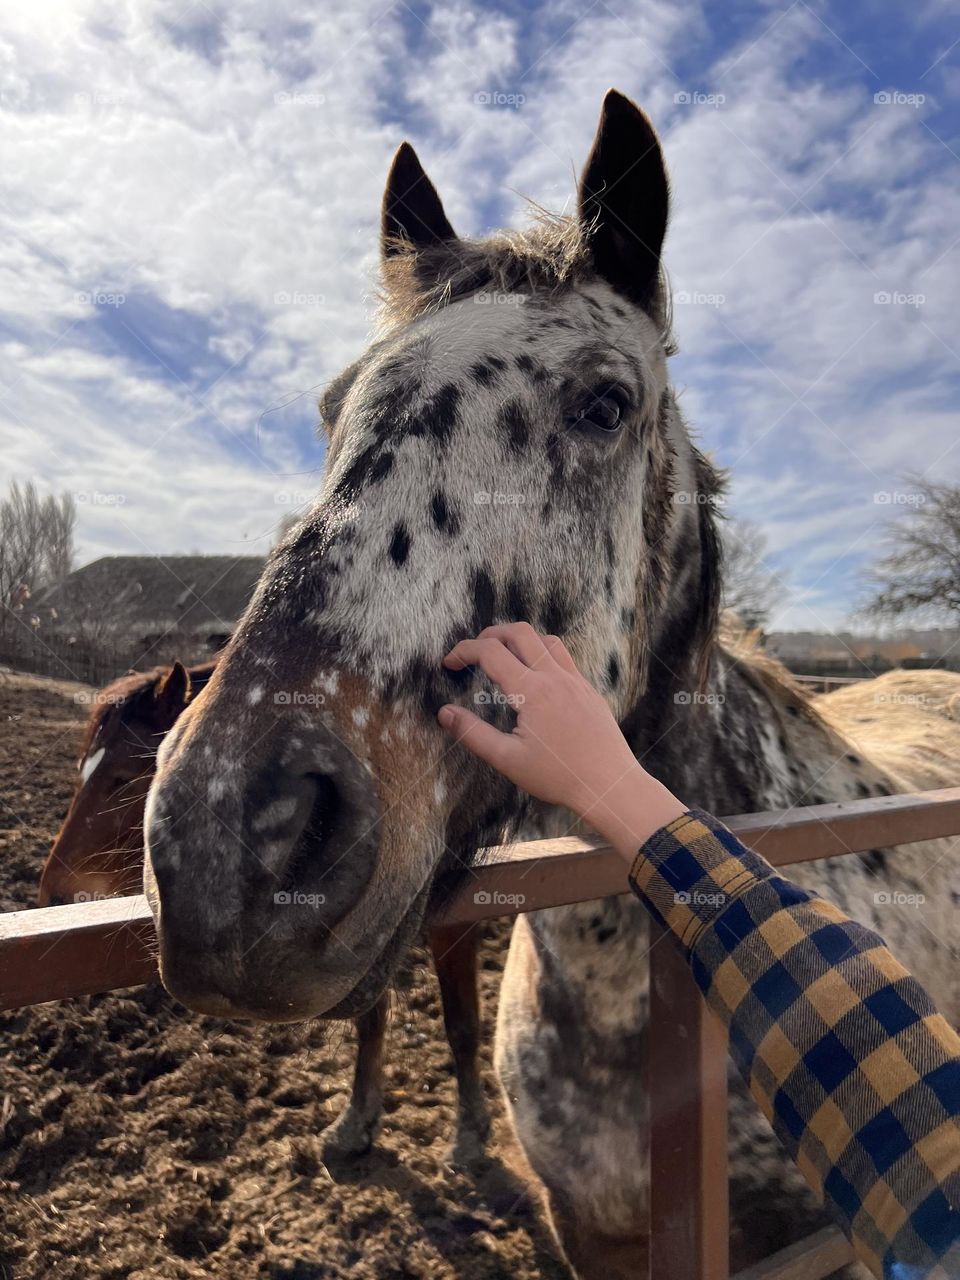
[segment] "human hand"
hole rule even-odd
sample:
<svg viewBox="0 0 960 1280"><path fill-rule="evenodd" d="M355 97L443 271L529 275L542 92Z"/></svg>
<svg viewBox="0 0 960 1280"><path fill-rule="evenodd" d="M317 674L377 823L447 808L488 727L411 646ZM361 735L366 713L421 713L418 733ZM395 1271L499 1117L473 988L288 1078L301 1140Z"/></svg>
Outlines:
<svg viewBox="0 0 960 1280"><path fill-rule="evenodd" d="M645 771L633 755L602 695L582 676L559 637L542 637L526 622L488 627L475 638L461 641L444 657L444 665L454 671L476 664L514 704L518 722L511 733L503 733L466 708L448 703L437 713L440 724L458 742L533 796L571 809L630 856L646 836L685 810L683 805Z"/></svg>

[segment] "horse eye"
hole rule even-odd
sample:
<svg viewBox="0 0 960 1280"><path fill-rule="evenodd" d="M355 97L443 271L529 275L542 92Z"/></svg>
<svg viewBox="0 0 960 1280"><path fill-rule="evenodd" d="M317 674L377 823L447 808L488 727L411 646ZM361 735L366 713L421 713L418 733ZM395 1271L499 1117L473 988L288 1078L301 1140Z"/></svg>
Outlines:
<svg viewBox="0 0 960 1280"><path fill-rule="evenodd" d="M572 425L576 427L602 433L612 434L618 431L629 409L629 397L624 388L616 385L606 385L594 389L584 400L572 419Z"/></svg>

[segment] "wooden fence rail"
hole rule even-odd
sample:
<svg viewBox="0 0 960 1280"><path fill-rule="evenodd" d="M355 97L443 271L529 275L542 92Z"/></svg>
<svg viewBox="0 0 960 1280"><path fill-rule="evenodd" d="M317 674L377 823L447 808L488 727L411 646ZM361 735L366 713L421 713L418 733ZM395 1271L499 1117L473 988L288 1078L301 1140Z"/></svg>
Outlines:
<svg viewBox="0 0 960 1280"><path fill-rule="evenodd" d="M650 1010L651 1218L650 1275L655 1280L728 1280L726 1051L722 1029L709 1013L676 949L654 931L650 954ZM144 897L139 896L0 914L0 1010L140 984L156 976L152 920ZM780 866L960 834L960 787L943 790L725 818L731 830L775 865ZM443 922L463 924L627 892L625 864L617 852L599 842L567 837L488 849L448 907ZM734 1280L821 1280L853 1256L840 1233L830 1228L739 1274Z"/></svg>

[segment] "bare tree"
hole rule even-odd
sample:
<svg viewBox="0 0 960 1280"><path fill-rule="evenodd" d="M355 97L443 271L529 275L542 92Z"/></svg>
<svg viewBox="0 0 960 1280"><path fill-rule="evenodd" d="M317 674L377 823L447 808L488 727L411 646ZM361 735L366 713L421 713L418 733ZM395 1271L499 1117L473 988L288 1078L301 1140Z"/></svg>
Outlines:
<svg viewBox="0 0 960 1280"><path fill-rule="evenodd" d="M0 499L0 633L7 629L11 624L29 614L25 607L31 596L39 588L58 580L69 570L73 557L73 539L76 517L74 502L70 495L41 497L33 481L20 485L14 480L6 497Z"/></svg>
<svg viewBox="0 0 960 1280"><path fill-rule="evenodd" d="M76 501L71 494L65 493L58 498L47 498L48 542L43 573L44 585L55 585L63 581L73 569L75 532L77 517Z"/></svg>
<svg viewBox="0 0 960 1280"><path fill-rule="evenodd" d="M744 626L749 630L765 628L771 614L784 597L785 588L779 577L767 566L767 537L760 527L749 521L730 519L723 524L724 572L723 605L738 616Z"/></svg>
<svg viewBox="0 0 960 1280"><path fill-rule="evenodd" d="M960 484L937 483L920 476L907 476L906 483L910 488L898 492L910 500L902 518L895 522L890 532L891 552L874 565L871 574L871 596L861 610L864 615L878 618L937 621L946 621L960 614Z"/></svg>

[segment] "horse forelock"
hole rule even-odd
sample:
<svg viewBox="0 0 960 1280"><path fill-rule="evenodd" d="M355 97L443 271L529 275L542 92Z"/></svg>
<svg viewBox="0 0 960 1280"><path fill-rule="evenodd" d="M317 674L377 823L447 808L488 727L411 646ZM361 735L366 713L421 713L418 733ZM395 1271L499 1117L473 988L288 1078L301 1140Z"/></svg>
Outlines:
<svg viewBox="0 0 960 1280"><path fill-rule="evenodd" d="M589 244L590 227L578 217L554 214L530 202L533 213L532 225L519 229L506 229L484 238L454 238L425 247L398 240L394 252L384 258L381 267L379 324L382 329L405 323L457 300L485 291L501 294L557 291L597 279ZM662 268L647 312L661 330L667 355L675 352L671 331L670 291Z"/></svg>

